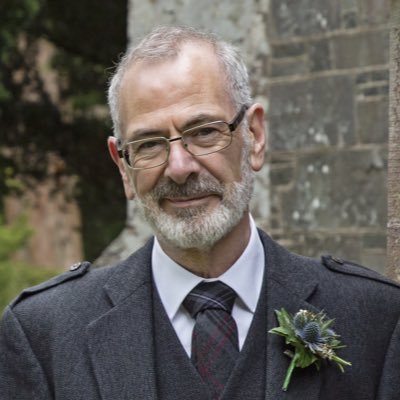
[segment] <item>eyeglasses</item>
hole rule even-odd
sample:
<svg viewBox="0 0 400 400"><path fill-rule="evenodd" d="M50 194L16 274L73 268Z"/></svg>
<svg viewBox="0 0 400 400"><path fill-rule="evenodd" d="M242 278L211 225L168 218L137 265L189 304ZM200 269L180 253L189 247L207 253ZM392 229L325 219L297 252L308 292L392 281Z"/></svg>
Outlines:
<svg viewBox="0 0 400 400"><path fill-rule="evenodd" d="M181 140L184 147L189 153L195 156L202 156L218 152L228 147L232 141L232 134L237 128L242 121L248 108L244 104L232 121L228 123L224 121L215 121L199 125L182 131L181 136L168 139L164 137L154 137L132 141L122 145L120 141L118 151L119 157L124 159L129 167L134 170L148 169L157 167L166 163L168 159L170 151L170 143Z"/></svg>

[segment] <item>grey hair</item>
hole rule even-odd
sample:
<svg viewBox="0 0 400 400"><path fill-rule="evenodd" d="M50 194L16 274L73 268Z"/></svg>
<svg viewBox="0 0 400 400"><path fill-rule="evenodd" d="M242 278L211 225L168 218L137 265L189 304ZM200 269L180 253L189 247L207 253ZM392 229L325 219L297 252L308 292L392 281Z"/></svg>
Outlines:
<svg viewBox="0 0 400 400"><path fill-rule="evenodd" d="M201 42L206 43L212 46L215 52L217 58L225 73L225 77L227 85L227 93L231 99L234 106L239 109L242 104L250 105L252 101L250 90L249 79L247 69L239 53L235 47L228 43L221 40L211 33L206 33L190 27L158 27L142 39L142 41L136 46L129 47L117 65L115 72L110 81L108 92L108 102L113 125L114 134L117 138L121 138L121 125L119 100L122 81L125 73L133 63L143 60L150 62L154 62L177 57L183 44L189 42Z"/></svg>

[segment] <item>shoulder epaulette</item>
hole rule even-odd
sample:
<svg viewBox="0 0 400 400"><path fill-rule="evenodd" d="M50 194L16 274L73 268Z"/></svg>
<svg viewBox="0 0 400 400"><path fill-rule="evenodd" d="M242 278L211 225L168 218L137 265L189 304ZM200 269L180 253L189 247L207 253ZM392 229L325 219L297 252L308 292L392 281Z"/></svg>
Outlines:
<svg viewBox="0 0 400 400"><path fill-rule="evenodd" d="M92 263L85 261L73 264L70 268L68 272L63 273L49 280L34 286L24 289L18 296L10 305L12 307L14 306L22 300L34 294L44 291L48 289L59 285L63 283L82 276L86 274L90 267Z"/></svg>
<svg viewBox="0 0 400 400"><path fill-rule="evenodd" d="M320 257L324 266L333 271L355 276L357 276L377 281L388 284L393 286L400 287L400 284L395 282L388 278L382 275L377 272L356 263L344 260L340 258L334 257L330 255Z"/></svg>

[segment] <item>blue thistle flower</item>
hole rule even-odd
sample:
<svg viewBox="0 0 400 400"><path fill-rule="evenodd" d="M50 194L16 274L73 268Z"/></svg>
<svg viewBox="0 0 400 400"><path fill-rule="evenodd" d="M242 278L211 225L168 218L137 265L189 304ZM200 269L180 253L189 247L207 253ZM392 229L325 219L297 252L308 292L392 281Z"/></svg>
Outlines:
<svg viewBox="0 0 400 400"><path fill-rule="evenodd" d="M319 369L323 359L335 362L339 369L344 372L344 366L351 366L351 363L337 356L335 350L343 347L340 342L339 337L330 327L333 323L333 320L328 320L323 312L316 313L306 310L301 310L293 316L288 313L285 309L276 310L279 326L270 330L270 332L284 337L287 345L293 346L295 350L294 352L288 350L284 353L293 359L290 364L286 374L282 389L286 391L288 387L294 368L298 367L305 368L313 363Z"/></svg>
<svg viewBox="0 0 400 400"><path fill-rule="evenodd" d="M322 358L328 358L327 355L326 346L329 345L335 344L335 341L338 336L329 326L332 322L326 323L326 316L322 313L315 314L305 310L301 310L293 316L293 321L294 333L304 344L308 348L315 354L317 354Z"/></svg>
<svg viewBox="0 0 400 400"><path fill-rule="evenodd" d="M306 323L302 330L296 329L295 332L298 337L301 338L305 345L314 353L320 352L322 350L321 345L326 344L326 339L321 336L321 329L319 325L315 320L310 322Z"/></svg>

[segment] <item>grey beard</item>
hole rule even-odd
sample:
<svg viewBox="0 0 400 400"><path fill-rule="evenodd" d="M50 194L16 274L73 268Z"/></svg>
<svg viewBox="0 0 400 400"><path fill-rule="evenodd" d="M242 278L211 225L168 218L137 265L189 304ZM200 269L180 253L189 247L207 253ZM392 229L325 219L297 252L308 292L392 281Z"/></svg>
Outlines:
<svg viewBox="0 0 400 400"><path fill-rule="evenodd" d="M153 190L141 198L137 197L138 210L155 232L156 236L177 248L186 249L192 248L207 250L231 231L239 222L248 208L254 185L254 174L247 160L242 163L242 177L241 181L223 184L209 174L189 177L183 186L169 180L161 180ZM160 206L160 200L166 197L172 198L177 197L188 197L200 193L212 193L221 197L220 203L211 211L207 210L205 206L187 208L180 210L174 215L167 214Z"/></svg>

